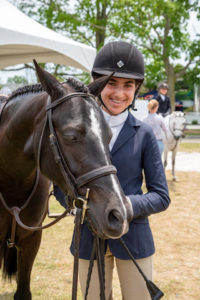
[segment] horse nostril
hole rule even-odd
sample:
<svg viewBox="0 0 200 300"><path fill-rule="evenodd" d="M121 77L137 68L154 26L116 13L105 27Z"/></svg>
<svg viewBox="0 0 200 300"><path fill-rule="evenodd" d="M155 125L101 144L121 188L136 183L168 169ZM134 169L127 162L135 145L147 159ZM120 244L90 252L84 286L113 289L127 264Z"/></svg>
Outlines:
<svg viewBox="0 0 200 300"><path fill-rule="evenodd" d="M115 210L111 210L108 214L108 223L110 226L115 227L117 228L119 225L123 223L123 219L119 211Z"/></svg>
<svg viewBox="0 0 200 300"><path fill-rule="evenodd" d="M117 216L116 217L116 212L115 211L111 211L108 216L108 219L109 223L118 223L119 220Z"/></svg>

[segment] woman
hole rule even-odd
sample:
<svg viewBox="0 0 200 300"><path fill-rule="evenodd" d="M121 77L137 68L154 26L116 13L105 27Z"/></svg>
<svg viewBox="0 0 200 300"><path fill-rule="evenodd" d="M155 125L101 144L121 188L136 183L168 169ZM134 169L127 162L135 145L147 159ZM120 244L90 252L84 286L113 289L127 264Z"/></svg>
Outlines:
<svg viewBox="0 0 200 300"><path fill-rule="evenodd" d="M162 131L165 132L167 131L164 121L163 117L162 116L157 114L158 109L159 107L159 103L157 100L153 99L149 101L147 107L148 107L149 115L145 118L143 120L145 123L152 127L154 133L157 141L160 152L161 156L162 155L164 148L164 146L162 136Z"/></svg>
<svg viewBox="0 0 200 300"><path fill-rule="evenodd" d="M159 107L157 113L163 116L164 117L171 113L171 105L169 96L167 94L169 89L167 84L165 83L160 83L158 87L158 94L156 98L159 104Z"/></svg>
<svg viewBox="0 0 200 300"><path fill-rule="evenodd" d="M155 137L151 128L142 122L134 118L128 109L132 104L144 79L144 64L142 55L135 46L125 42L119 41L109 43L102 48L97 55L92 70L93 79L115 72L101 93L100 97L101 107L106 120L111 128L113 135L109 145L111 158L112 162L117 169L117 174L121 185L125 194L130 200L134 215L134 217L130 225L129 231L123 238L132 254L139 264L148 278L152 280L152 257L155 251L152 234L150 228L148 218L149 215L160 212L166 209L170 202L166 180L157 143ZM123 299L128 300L148 300L150 299L146 284L126 252L121 245L119 239L106 239L105 266L105 271L106 299L112 299L112 281L114 260L116 263ZM79 276L81 288L84 295L86 286L87 274L92 246L93 240L93 236L85 223L83 223L81 230L79 270ZM99 287L97 267L95 264L92 274L88 297L89 300L95 300L99 299ZM141 189L143 181L143 171L145 176L148 193L143 194ZM72 241L71 250L74 254L74 246Z"/></svg>

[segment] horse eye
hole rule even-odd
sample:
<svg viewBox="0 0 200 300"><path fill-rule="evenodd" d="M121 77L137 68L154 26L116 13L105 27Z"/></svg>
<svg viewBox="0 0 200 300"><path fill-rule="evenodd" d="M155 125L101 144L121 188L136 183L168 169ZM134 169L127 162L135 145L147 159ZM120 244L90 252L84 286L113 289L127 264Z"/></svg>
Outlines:
<svg viewBox="0 0 200 300"><path fill-rule="evenodd" d="M64 134L64 139L69 142L74 142L78 141L78 137L76 135L70 134Z"/></svg>

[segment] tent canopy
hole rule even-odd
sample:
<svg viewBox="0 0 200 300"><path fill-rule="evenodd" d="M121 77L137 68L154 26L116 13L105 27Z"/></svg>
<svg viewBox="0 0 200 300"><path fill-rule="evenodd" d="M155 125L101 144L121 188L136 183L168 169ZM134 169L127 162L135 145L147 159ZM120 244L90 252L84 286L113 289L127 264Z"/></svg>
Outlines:
<svg viewBox="0 0 200 300"><path fill-rule="evenodd" d="M38 62L50 62L73 67L81 69L85 71L90 71L96 54L96 49L78 42L76 42L53 31L43 26L27 16L10 3L5 0L0 0L0 69L18 64L32 62L34 57Z"/></svg>

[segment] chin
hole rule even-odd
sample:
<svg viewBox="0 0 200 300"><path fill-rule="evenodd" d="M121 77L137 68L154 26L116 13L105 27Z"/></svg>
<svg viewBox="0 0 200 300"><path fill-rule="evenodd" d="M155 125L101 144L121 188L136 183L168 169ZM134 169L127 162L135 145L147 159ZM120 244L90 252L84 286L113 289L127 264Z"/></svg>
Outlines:
<svg viewBox="0 0 200 300"><path fill-rule="evenodd" d="M97 227L99 227L96 222L93 222L95 221L90 219L92 218L87 216L86 218L86 222L88 227L92 233L98 236L99 238L104 239L108 239L108 237Z"/></svg>
<svg viewBox="0 0 200 300"><path fill-rule="evenodd" d="M111 110L112 114L113 115L117 115L123 112L126 108L122 108L124 109L117 109L113 110L115 109Z"/></svg>

